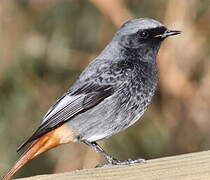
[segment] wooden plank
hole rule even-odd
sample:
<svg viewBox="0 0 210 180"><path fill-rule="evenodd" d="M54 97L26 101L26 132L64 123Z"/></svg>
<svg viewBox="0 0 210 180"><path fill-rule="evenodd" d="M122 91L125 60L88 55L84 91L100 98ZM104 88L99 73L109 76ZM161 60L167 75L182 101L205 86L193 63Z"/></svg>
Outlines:
<svg viewBox="0 0 210 180"><path fill-rule="evenodd" d="M18 179L21 180L54 180L52 179L60 180L64 180L68 179L73 180L113 180L111 179L120 180L139 180L137 179L144 180L210 180L210 151L206 151L202 152L192 153L156 159L146 161L146 163L137 164L129 166L115 166L103 168L99 168L82 170L66 173L47 175L43 175L26 178Z"/></svg>

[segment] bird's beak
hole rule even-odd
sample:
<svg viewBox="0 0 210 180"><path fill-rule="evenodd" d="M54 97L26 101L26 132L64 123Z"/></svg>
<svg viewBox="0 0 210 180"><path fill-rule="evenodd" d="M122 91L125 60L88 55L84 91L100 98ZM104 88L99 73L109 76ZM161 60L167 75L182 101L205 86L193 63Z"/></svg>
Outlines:
<svg viewBox="0 0 210 180"><path fill-rule="evenodd" d="M166 30L161 36L161 38L165 38L169 36L177 35L181 33L181 31L173 30Z"/></svg>

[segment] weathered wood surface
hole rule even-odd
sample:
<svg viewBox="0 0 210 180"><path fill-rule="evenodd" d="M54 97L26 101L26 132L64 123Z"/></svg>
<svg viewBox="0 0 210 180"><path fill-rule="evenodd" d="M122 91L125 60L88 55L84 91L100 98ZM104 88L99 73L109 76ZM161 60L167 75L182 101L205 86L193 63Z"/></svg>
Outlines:
<svg viewBox="0 0 210 180"><path fill-rule="evenodd" d="M138 164L130 166L116 166L104 168L99 168L75 171L73 172L57 174L36 176L28 178L23 178L18 180L64 180L68 179L73 180L116 180L172 180L210 180L210 151L203 151L205 152L192 153L181 155L168 157L157 159L149 160L145 163Z"/></svg>

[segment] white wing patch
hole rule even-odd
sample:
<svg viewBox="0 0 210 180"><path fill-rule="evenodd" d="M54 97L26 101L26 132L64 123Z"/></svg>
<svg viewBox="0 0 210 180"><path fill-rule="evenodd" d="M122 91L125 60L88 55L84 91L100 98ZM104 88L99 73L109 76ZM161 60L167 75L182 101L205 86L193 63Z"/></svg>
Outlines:
<svg viewBox="0 0 210 180"><path fill-rule="evenodd" d="M62 99L61 99L55 107L50 108L44 117L44 118L41 123L41 125L47 120L50 118L66 106L71 102L73 102L77 100L79 98L81 98L81 95L69 96L71 95L67 95Z"/></svg>

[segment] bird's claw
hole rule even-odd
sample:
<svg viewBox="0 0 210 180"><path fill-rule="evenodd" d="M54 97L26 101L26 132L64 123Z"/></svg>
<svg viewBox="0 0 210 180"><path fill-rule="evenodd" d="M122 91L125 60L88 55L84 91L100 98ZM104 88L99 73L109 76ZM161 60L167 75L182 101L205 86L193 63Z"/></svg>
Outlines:
<svg viewBox="0 0 210 180"><path fill-rule="evenodd" d="M137 163L146 163L146 160L144 159L137 159L135 160L129 159L121 161L116 159L112 159L109 163L103 164L98 164L96 167L96 168L101 167L107 167L115 165L131 165Z"/></svg>

